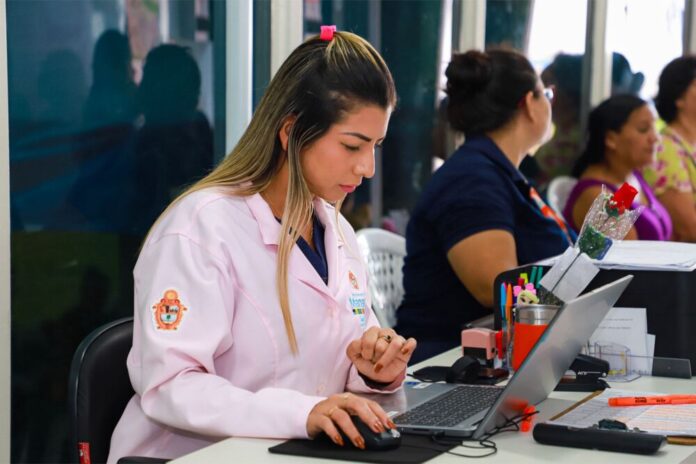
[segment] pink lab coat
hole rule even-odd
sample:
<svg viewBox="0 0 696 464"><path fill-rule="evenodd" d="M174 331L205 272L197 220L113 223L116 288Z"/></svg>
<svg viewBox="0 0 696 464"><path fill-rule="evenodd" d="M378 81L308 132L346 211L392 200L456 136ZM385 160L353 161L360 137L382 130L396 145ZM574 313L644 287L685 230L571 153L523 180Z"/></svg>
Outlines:
<svg viewBox="0 0 696 464"><path fill-rule="evenodd" d="M275 285L276 256L280 225L261 196L239 197L219 189L209 189L188 195L175 206L152 231L134 268L135 300L133 346L126 362L135 392L113 433L108 463L114 463L122 456L131 455L176 458L229 436L306 438L306 420L311 409L327 396L345 391L362 392L393 392L401 386L403 375L384 390L369 389L344 352L350 341L358 339L367 327L379 325L370 307L366 273L352 228L343 217L339 219L343 237L337 231L334 207L321 200L314 200L316 215L325 227L325 242L329 281L327 286L298 247L293 247L289 261L289 294L292 317L299 348L297 357L291 354ZM160 311L166 306L177 310Z"/></svg>

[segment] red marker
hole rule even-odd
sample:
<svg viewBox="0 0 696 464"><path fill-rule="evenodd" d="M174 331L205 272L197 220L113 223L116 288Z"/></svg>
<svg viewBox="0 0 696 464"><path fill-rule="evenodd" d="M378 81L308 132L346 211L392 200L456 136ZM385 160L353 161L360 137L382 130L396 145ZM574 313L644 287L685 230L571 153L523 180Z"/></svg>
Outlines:
<svg viewBox="0 0 696 464"><path fill-rule="evenodd" d="M650 396L634 397L622 397L610 398L608 401L609 406L619 407L632 406L643 406L669 404L696 404L696 395L680 395L677 394L673 395Z"/></svg>

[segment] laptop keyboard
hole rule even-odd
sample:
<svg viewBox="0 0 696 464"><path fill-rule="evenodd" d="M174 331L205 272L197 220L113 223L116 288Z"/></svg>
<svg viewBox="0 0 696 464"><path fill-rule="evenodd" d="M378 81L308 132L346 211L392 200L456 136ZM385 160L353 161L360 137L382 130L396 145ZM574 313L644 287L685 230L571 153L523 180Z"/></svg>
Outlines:
<svg viewBox="0 0 696 464"><path fill-rule="evenodd" d="M462 385L440 395L407 412L397 416L393 420L397 425L404 424L448 427L452 427L462 422L472 416L491 406L502 392L503 388L496 388L466 385Z"/></svg>

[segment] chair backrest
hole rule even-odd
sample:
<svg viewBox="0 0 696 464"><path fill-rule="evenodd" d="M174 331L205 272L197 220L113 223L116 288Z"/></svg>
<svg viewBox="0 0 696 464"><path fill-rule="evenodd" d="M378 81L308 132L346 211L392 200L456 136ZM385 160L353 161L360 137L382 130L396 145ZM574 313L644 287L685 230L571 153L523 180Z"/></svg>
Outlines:
<svg viewBox="0 0 696 464"><path fill-rule="evenodd" d="M105 463L108 455L112 433L128 402L134 394L126 366L126 359L132 345L133 317L116 320L97 328L82 341L74 354L69 375L69 415L71 422L71 444L76 462L80 462L78 448L84 451L84 443L88 444L91 463Z"/></svg>
<svg viewBox="0 0 696 464"><path fill-rule="evenodd" d="M402 268L406 250L405 237L380 229L367 228L359 230L356 234L361 254L368 268L368 284L373 308L381 325L385 327L393 327L396 323L396 310L401 302L404 294L402 278Z"/></svg>
<svg viewBox="0 0 696 464"><path fill-rule="evenodd" d="M549 184L547 191L547 201L549 205L556 212L562 216L563 214L563 210L566 204L571 191L577 182L577 179L567 176L560 176L553 179Z"/></svg>

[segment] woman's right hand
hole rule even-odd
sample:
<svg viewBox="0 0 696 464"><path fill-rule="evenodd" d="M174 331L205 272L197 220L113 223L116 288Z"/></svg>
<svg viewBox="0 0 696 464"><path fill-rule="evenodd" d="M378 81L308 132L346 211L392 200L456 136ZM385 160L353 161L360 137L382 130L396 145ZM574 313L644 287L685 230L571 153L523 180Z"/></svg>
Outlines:
<svg viewBox="0 0 696 464"><path fill-rule="evenodd" d="M357 448L365 449L365 442L351 420L351 415L356 415L376 433L384 432L388 428L396 428L395 424L392 422L378 403L347 392L340 394L335 394L320 402L311 410L307 420L307 429L309 437L313 438L323 431L338 445L345 446L339 428L345 434Z"/></svg>

